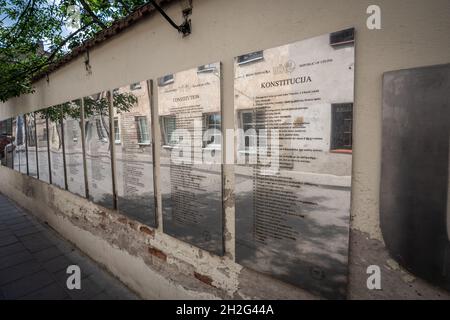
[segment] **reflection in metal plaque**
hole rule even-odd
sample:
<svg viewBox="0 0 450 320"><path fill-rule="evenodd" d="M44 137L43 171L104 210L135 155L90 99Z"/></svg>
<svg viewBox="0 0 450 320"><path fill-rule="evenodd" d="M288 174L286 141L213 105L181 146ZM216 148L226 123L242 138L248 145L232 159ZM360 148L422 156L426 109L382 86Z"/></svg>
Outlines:
<svg viewBox="0 0 450 320"><path fill-rule="evenodd" d="M329 298L346 298L352 158L352 118L354 75L354 39L338 46L330 43L330 34L318 37L237 57L235 61L235 120L238 133L236 144L235 188L236 200L236 259L238 263L297 285L314 293Z"/></svg>
<svg viewBox="0 0 450 320"><path fill-rule="evenodd" d="M61 188L66 188L65 175L63 147L63 135L61 123L62 123L62 105L58 105L45 109L45 113L47 114L48 122L49 147L50 155L50 163L51 183Z"/></svg>
<svg viewBox="0 0 450 320"><path fill-rule="evenodd" d="M37 156L38 170L38 176L40 180L50 183L49 159L48 136L48 132L46 116L45 110L35 111L36 135Z"/></svg>
<svg viewBox="0 0 450 320"><path fill-rule="evenodd" d="M112 181L111 148L110 138L111 134L109 117L110 111L110 101L106 91L90 96L83 98L84 106L84 120L86 160L86 168L88 191L89 199L96 203L108 208L114 208L113 188Z"/></svg>
<svg viewBox="0 0 450 320"><path fill-rule="evenodd" d="M413 273L435 284L450 290L450 244L448 228L449 222L449 164L450 102L450 64L389 72L383 75L383 136L380 205L381 228L386 245L390 253L400 264Z"/></svg>
<svg viewBox="0 0 450 320"><path fill-rule="evenodd" d="M84 171L83 154L81 123L81 99L80 99L62 104L63 120L63 130L65 159L67 182L67 187L69 191L84 197L86 196L85 179Z"/></svg>
<svg viewBox="0 0 450 320"><path fill-rule="evenodd" d="M28 167L28 175L37 178L38 174L37 170L38 170L36 141L35 113L33 112L25 115L25 119L26 123L25 127L26 131L26 144Z"/></svg>
<svg viewBox="0 0 450 320"><path fill-rule="evenodd" d="M14 156L13 160L14 164L14 169L24 174L27 174L26 146L25 129L25 120L23 114L16 117L14 125L15 140L14 143Z"/></svg>
<svg viewBox="0 0 450 320"><path fill-rule="evenodd" d="M13 143L12 122L12 118L0 121L0 151L1 165L11 168L13 168L12 156L13 154Z"/></svg>
<svg viewBox="0 0 450 320"><path fill-rule="evenodd" d="M224 250L223 241L221 158L221 111L220 88L220 63L213 63L170 75L165 76L158 79L158 108L162 139L161 156L161 186L163 213L163 232L221 256Z"/></svg>
<svg viewBox="0 0 450 320"><path fill-rule="evenodd" d="M153 160L150 99L151 95L146 81L142 81L113 90L113 138L114 144L117 204L119 212L152 227L156 227L155 200L153 178Z"/></svg>

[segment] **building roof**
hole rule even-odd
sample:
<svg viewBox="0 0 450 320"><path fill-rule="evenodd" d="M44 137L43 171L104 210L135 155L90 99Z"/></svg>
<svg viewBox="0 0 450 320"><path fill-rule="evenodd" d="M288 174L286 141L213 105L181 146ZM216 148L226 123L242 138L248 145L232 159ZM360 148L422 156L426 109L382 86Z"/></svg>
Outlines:
<svg viewBox="0 0 450 320"><path fill-rule="evenodd" d="M76 47L53 63L49 65L45 71L38 74L32 80L36 81L55 71L76 58L82 54L123 31L143 19L153 14L156 10L150 2L137 8L127 16L117 21L113 22L111 26L99 32L92 38L86 41L79 46ZM162 0L157 2L162 6L177 0Z"/></svg>

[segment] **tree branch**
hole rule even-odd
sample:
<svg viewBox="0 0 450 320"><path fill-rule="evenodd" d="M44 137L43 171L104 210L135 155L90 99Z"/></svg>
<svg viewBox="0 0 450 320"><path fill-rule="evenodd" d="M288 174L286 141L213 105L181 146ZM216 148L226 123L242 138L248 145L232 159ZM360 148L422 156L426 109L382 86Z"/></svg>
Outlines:
<svg viewBox="0 0 450 320"><path fill-rule="evenodd" d="M88 14L102 29L106 29L107 27L94 13L91 9L89 5L84 1L86 0L78 0Z"/></svg>

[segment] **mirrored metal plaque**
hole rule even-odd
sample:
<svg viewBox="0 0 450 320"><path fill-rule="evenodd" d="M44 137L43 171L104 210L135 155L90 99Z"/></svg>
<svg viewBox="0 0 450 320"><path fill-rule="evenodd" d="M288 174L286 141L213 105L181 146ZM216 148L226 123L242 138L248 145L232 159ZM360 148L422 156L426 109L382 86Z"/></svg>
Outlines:
<svg viewBox="0 0 450 320"><path fill-rule="evenodd" d="M315 294L330 298L346 298L352 158L352 120L354 73L354 51L353 28L278 47L251 53L236 57L234 66L235 118L237 132L235 173L236 215L236 260L240 264L299 286Z"/></svg>
<svg viewBox="0 0 450 320"><path fill-rule="evenodd" d="M65 188L66 184L65 183L64 155L63 150L64 150L63 141L63 133L61 124L62 122L62 105L58 105L46 109L43 111L47 114L48 124L49 145L50 157L50 163L51 183L61 188Z"/></svg>
<svg viewBox="0 0 450 320"><path fill-rule="evenodd" d="M12 122L12 118L10 118L0 122L0 152L1 164L6 167L13 168L13 141Z"/></svg>
<svg viewBox="0 0 450 320"><path fill-rule="evenodd" d="M83 151L81 125L82 124L81 117L81 99L80 99L62 104L63 120L63 131L64 143L65 159L67 183L67 187L69 191L84 197L86 196L86 192L84 172Z"/></svg>
<svg viewBox="0 0 450 320"><path fill-rule="evenodd" d="M388 72L383 75L383 123L380 201L380 221L384 240L391 255L404 267L411 272L437 285L450 290L450 198L450 180L449 176L450 164L450 64Z"/></svg>
<svg viewBox="0 0 450 320"><path fill-rule="evenodd" d="M163 212L163 228L164 232L189 243L219 255L223 254L222 180L221 151L221 111L220 88L220 63L213 63L162 77L158 79L158 106L159 118L162 140L161 155L161 188Z"/></svg>
<svg viewBox="0 0 450 320"><path fill-rule="evenodd" d="M23 115L16 116L14 129L15 134L15 138L14 145L15 143L14 152L14 169L24 174L27 174L27 169L26 148L25 125L25 120Z"/></svg>
<svg viewBox="0 0 450 320"><path fill-rule="evenodd" d="M47 119L45 110L35 111L36 135L37 154L38 172L38 176L40 180L50 183L50 170L49 157L48 138L48 134Z"/></svg>
<svg viewBox="0 0 450 320"><path fill-rule="evenodd" d="M142 81L113 90L113 134L115 161L117 205L118 209L121 213L155 228L156 224L155 201L153 175L153 148L151 110L150 104L151 94L149 90L152 84L149 80L149 87L146 81Z"/></svg>
<svg viewBox="0 0 450 320"><path fill-rule="evenodd" d="M38 176L37 148L36 134L35 117L34 111L25 115L25 119L26 123L25 127L26 133L26 147L28 166L28 175L37 178Z"/></svg>
<svg viewBox="0 0 450 320"><path fill-rule="evenodd" d="M105 207L114 208L111 157L111 149L110 136L111 134L109 117L110 113L110 102L106 91L90 96L84 98L84 114L86 162L86 168L88 191L89 199Z"/></svg>

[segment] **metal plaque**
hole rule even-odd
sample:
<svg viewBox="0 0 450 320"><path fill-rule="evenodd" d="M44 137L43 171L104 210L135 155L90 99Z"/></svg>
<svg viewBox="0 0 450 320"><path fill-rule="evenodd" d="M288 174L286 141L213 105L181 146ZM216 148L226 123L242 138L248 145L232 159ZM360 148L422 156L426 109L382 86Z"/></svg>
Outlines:
<svg viewBox="0 0 450 320"><path fill-rule="evenodd" d="M388 72L383 75L383 116L381 184L380 195L380 220L383 237L390 254L404 267L413 273L435 284L450 290L450 213L449 190L450 183L449 174L450 159L449 155L450 113L450 64Z"/></svg>
<svg viewBox="0 0 450 320"><path fill-rule="evenodd" d="M37 152L36 135L35 116L34 112L25 115L25 119L26 143L26 151L27 155L26 155L28 163L28 175L37 178L38 176L38 169Z"/></svg>
<svg viewBox="0 0 450 320"><path fill-rule="evenodd" d="M50 166L51 182L52 184L61 188L66 188L65 177L64 152L62 124L62 105L58 105L45 109L45 113L47 114L48 124L48 128L50 160Z"/></svg>
<svg viewBox="0 0 450 320"><path fill-rule="evenodd" d="M82 123L81 114L81 99L80 99L62 104L63 122L63 135L66 172L67 184L67 189L71 192L84 197L86 196L86 192L84 168L83 154L82 131L81 127Z"/></svg>
<svg viewBox="0 0 450 320"><path fill-rule="evenodd" d="M1 164L12 169L13 167L13 141L12 118L9 118L0 122L0 152Z"/></svg>
<svg viewBox="0 0 450 320"><path fill-rule="evenodd" d="M348 36L344 42L336 40L353 34L349 29L289 44L243 55L235 58L234 71L236 141L235 145L236 247L236 260L240 264L299 286L315 294L328 298L338 299L346 297L352 160L352 122L354 75L354 36Z"/></svg>
<svg viewBox="0 0 450 320"><path fill-rule="evenodd" d="M26 148L25 125L25 120L23 115L17 116L13 125L15 136L13 157L14 169L24 174L27 174L27 169Z"/></svg>
<svg viewBox="0 0 450 320"><path fill-rule="evenodd" d="M38 171L38 176L40 180L50 183L50 167L49 158L48 135L47 119L46 115L45 110L42 110L35 112L36 134L36 139Z"/></svg>
<svg viewBox="0 0 450 320"><path fill-rule="evenodd" d="M156 227L155 199L153 173L153 145L151 107L151 82L141 81L113 90L113 137L114 147L117 203L117 207L120 213L153 227Z"/></svg>
<svg viewBox="0 0 450 320"><path fill-rule="evenodd" d="M158 109L162 140L160 160L161 174L161 188L163 212L163 228L164 232L203 249L220 255L224 253L223 236L222 191L222 175L221 112L220 83L220 63L213 63L162 77L158 79Z"/></svg>
<svg viewBox="0 0 450 320"><path fill-rule="evenodd" d="M83 98L84 112L85 148L87 183L89 199L96 203L108 208L114 208L111 154L111 132L109 116L110 114L110 102L107 91L99 93Z"/></svg>

